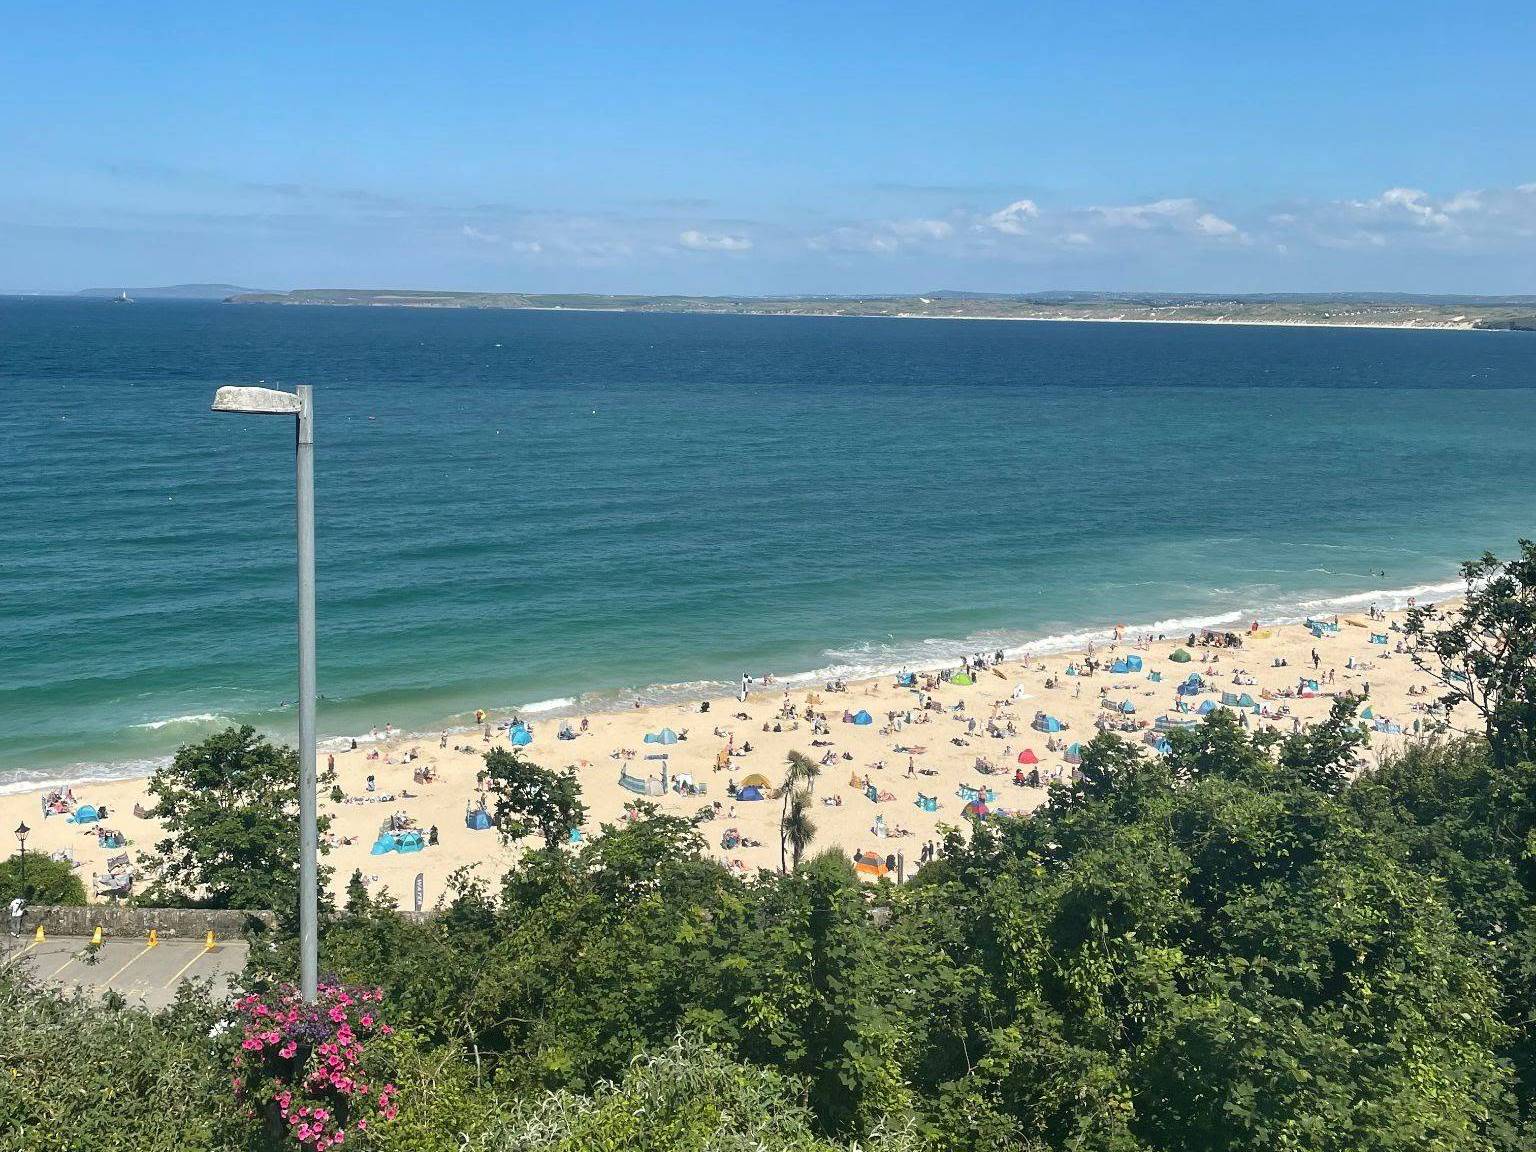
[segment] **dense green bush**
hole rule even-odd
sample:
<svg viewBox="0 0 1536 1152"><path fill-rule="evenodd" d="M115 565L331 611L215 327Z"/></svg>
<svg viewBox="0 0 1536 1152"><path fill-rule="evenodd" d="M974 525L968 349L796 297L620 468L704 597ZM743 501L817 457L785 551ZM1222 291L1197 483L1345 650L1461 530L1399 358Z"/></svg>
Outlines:
<svg viewBox="0 0 1536 1152"><path fill-rule="evenodd" d="M105 1152L112 1149L164 1152L232 1147L224 1130L232 1105L222 1057L209 1032L220 1015L202 995L189 992L172 1008L156 1016L137 1010L48 993L6 969L0 969L0 1092L0 1145L8 1152Z"/></svg>
<svg viewBox="0 0 1536 1152"><path fill-rule="evenodd" d="M81 906L87 902L85 887L79 875L66 863L32 853L26 857L25 878L25 897L31 904ZM23 895L20 857L17 855L0 862L0 904L8 905L16 895Z"/></svg>

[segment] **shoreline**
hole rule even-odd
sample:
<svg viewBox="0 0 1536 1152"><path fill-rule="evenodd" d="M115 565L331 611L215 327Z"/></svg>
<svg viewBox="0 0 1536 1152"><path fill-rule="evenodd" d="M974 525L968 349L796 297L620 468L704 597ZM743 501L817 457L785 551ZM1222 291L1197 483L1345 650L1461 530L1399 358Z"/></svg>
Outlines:
<svg viewBox="0 0 1536 1152"><path fill-rule="evenodd" d="M1374 749L1406 740L1424 715L1426 678L1396 646L1401 609L1371 617L1376 601L1360 596L1338 610L1339 628L1318 638L1302 624L1248 616L1216 626L1243 637L1241 648L1191 648L1192 659L1181 664L1172 657L1198 629L1191 620L1168 620L1159 632L1127 627L1118 639L1077 633L1049 652L1037 646L1005 652L1003 661L976 673L973 682L946 679L961 661L947 661L945 677L917 672L915 687L888 673L833 684L812 678L756 683L743 701L735 694L571 713L569 738L556 734L563 721L551 712L524 716L534 735L525 757L544 768L576 771L588 810L583 840L624 819L627 804L643 798L671 815L692 816L708 806L713 817L698 826L710 855L739 871L778 867L778 802L739 801L728 787L761 776L766 800L792 749L823 760L813 816L819 829L812 848L904 854L909 873L924 844L965 823L962 811L979 786L993 790L989 805L1001 814L1025 814L1044 801L1051 783L1071 776L1072 744L1091 740L1100 724L1122 725L1138 746L1155 744L1160 722L1193 722L1199 707L1233 706L1244 723L1290 731L1325 717L1336 693L1369 691ZM333 820L327 864L334 868L336 893L356 869L371 889L406 897L420 873L428 908L445 894L448 876L462 866L492 880L520 857L520 846L502 847L494 831L467 828L484 751L507 746L508 731L488 719L482 732L399 733L320 755L321 768L333 756L342 803L321 796L321 810ZM44 796L61 784L0 795L0 819L34 824L29 851L68 854L89 891L115 855L135 858L158 839L158 822L132 813L150 801L142 777L77 785L74 801L109 807L101 826L123 833L128 844L104 848L88 826L40 815ZM393 817L440 833L440 842L418 854L374 853L375 841ZM1125 674L1072 675L1090 647L1103 662L1135 654L1139 664ZM1174 688L1192 670L1209 678L1203 695L1187 699ZM1058 736L1035 729L1037 711L1059 717L1066 727ZM701 794L665 788L661 775L705 789ZM1038 783L1019 778L1021 762L1038 766ZM1298 697L1299 677L1316 677L1319 687ZM643 739L669 727L677 743ZM1240 693L1251 693L1252 708L1236 708ZM809 710L826 718L813 726Z"/></svg>
<svg viewBox="0 0 1536 1152"><path fill-rule="evenodd" d="M284 301L225 301L221 303L248 306L347 308L399 308L417 311L446 311L578 313L638 315L676 315L848 319L1007 321L1124 324L1155 324L1212 326L1480 332L1514 332L1513 328L1483 327L1473 321L1419 322L1364 322L1206 318L947 314L852 312L819 312L640 308L612 308L556 305L532 305L515 307L374 301L343 302L306 300Z"/></svg>
<svg viewBox="0 0 1536 1152"><path fill-rule="evenodd" d="M1312 612L1345 611L1356 605L1378 604L1393 612L1411 597L1434 600L1454 598L1465 586L1460 579L1421 583L1398 589L1379 589L1286 601L1272 610L1246 607L1118 625L1132 633L1205 628L1256 618L1272 626L1296 623ZM638 697L649 707L691 704L732 692L731 681L698 680L679 683L654 682L636 687L581 690L573 695L508 706L492 704L484 708L493 723L517 714L548 720L623 709ZM948 667L979 647L996 648L998 634L982 632L967 638L944 642L945 650L920 657L859 664L824 664L810 670L789 672L767 671L778 685L794 688L838 677L862 681L893 675L900 668L924 673ZM175 750L130 761L76 764L36 771L27 778L0 783L0 800L60 787L146 780L160 767L170 763ZM1111 638L1117 624L1102 622L1042 636L1024 636L1001 647L1010 660L1026 651L1037 654L1070 654ZM457 735L478 731L471 719L478 705L441 716L432 724L395 729L394 740L422 740L438 737L443 731ZM177 746L202 739L210 732L247 722L221 713L172 717L131 726L156 730L183 722L222 719L226 722L183 740ZM362 748L379 742L383 737L364 732L319 735L318 753L336 752L355 741ZM252 726L278 744L291 743L293 736L282 729L257 723Z"/></svg>

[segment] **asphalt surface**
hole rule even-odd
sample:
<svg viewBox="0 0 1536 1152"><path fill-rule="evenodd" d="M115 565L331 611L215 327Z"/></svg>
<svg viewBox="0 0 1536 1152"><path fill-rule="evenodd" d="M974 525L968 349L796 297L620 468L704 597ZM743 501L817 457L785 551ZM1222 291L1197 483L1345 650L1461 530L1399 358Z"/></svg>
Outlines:
<svg viewBox="0 0 1536 1152"><path fill-rule="evenodd" d="M245 965L249 947L245 940L217 941L210 950L203 940L164 940L150 948L145 938L106 939L91 958L88 938L50 936L40 944L27 935L16 939L4 935L0 963L16 963L42 981L67 988L81 988L97 996L109 990L153 1010L171 1004L184 980L211 980L215 996L224 996Z"/></svg>

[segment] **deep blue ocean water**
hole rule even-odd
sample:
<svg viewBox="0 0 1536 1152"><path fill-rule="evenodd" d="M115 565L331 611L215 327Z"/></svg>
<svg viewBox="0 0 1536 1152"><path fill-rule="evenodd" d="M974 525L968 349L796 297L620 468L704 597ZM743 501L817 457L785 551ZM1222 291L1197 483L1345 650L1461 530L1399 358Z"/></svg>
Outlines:
<svg viewBox="0 0 1536 1152"><path fill-rule="evenodd" d="M208 403L220 383L312 384L316 387L320 726L324 736L463 723L470 711L701 693L744 672L787 674L894 667L1112 625L1297 613L1319 599L1390 600L1381 593L1453 581L1460 560L1536 532L1536 334L1144 325L345 309L11 299L0 304L0 784L137 767L230 720L249 720L291 740L294 685L292 431L288 421L212 415Z"/></svg>

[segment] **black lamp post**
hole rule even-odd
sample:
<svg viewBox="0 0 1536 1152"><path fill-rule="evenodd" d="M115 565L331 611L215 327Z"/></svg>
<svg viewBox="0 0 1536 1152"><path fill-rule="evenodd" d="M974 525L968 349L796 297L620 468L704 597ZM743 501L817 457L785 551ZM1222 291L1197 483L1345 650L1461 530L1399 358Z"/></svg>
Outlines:
<svg viewBox="0 0 1536 1152"><path fill-rule="evenodd" d="M19 884L21 895L24 900L28 898L25 873L25 848L26 840L30 830L23 821L15 830L15 835L20 847L19 862Z"/></svg>

